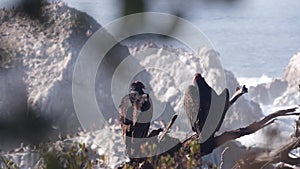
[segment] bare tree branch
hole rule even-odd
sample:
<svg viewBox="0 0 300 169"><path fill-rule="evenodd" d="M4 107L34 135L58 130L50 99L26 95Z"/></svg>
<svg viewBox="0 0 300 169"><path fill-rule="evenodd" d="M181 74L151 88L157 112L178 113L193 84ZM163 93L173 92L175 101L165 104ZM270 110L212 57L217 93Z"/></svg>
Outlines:
<svg viewBox="0 0 300 169"><path fill-rule="evenodd" d="M245 159L241 159L243 160L238 163L232 168L238 169L251 168L256 167L263 168L269 164L273 164L281 162L291 165L299 165L300 163L300 158L293 158L289 156L289 153L294 149L298 147L300 147L300 137L292 137L287 143L280 147L276 149L269 152L265 152L258 154L254 156L248 157Z"/></svg>
<svg viewBox="0 0 300 169"><path fill-rule="evenodd" d="M263 168L268 165L271 164L280 163L282 164L277 167L280 168L284 168L285 165L292 166L300 165L300 157L296 156L292 157L290 156L292 151L300 147L299 127L300 121L300 115L298 119L296 122L295 134L286 143L280 147L276 149L269 152L263 152L251 157L247 157L246 159L242 159L243 163L240 162L236 164L234 168L251 168L256 167ZM279 111L272 114L271 114L274 118L274 115L281 116L285 115L283 114L290 115L299 115L299 113L292 113L291 114L292 110L296 110L294 107L293 109L289 109L286 111ZM266 119L268 118L263 118Z"/></svg>
<svg viewBox="0 0 300 169"><path fill-rule="evenodd" d="M238 99L238 98L242 96L243 94L248 93L248 90L244 84L243 87L240 88L239 86L236 91L233 95L229 102L228 107L226 108L226 112Z"/></svg>
<svg viewBox="0 0 300 169"><path fill-rule="evenodd" d="M170 121L166 127L164 128L163 132L159 134L158 138L158 142L162 142L161 141L165 136L174 123L178 116L178 114L174 114L176 115L173 115Z"/></svg>
<svg viewBox="0 0 300 169"><path fill-rule="evenodd" d="M231 140L233 140L240 137L254 133L259 130L273 123L277 117L295 115L300 115L300 112L295 112L297 108L297 107L294 108L277 111L265 117L261 120L255 122L246 127L222 133L221 135L217 136L213 136L205 142L201 144L201 154L202 156L210 153L215 149ZM190 142L196 139L198 139L197 138L196 134L187 139L183 142L183 146L188 146Z"/></svg>

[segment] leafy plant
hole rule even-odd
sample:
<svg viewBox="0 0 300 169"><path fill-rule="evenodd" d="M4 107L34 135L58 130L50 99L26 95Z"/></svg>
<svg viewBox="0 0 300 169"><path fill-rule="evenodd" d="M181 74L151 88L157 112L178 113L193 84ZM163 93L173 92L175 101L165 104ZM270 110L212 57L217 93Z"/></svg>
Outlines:
<svg viewBox="0 0 300 169"><path fill-rule="evenodd" d="M2 156L0 156L1 162L0 161L0 166L1 168L10 169L18 169L18 167L16 163L11 159L6 158Z"/></svg>
<svg viewBox="0 0 300 169"><path fill-rule="evenodd" d="M87 150L84 143L83 144L79 143L72 143L72 144L68 146L61 144L59 144L53 147L46 146L42 145L42 151L41 151L44 162L43 168L48 169L58 169L62 168L75 169L81 169L83 168L92 169L92 164L87 154Z"/></svg>
<svg viewBox="0 0 300 169"><path fill-rule="evenodd" d="M166 168L174 169L172 168L190 168L192 169L197 168L201 168L200 144L199 144L196 140L191 142L188 149L181 148L180 150L173 155L167 154L160 155L146 158L147 159L142 160L142 162L134 162L128 163L123 166L124 169L143 168L151 168L155 169ZM155 154L157 148L161 147L155 143L153 144L144 144L141 148L143 149L140 151L144 152L146 151L151 153L152 152Z"/></svg>

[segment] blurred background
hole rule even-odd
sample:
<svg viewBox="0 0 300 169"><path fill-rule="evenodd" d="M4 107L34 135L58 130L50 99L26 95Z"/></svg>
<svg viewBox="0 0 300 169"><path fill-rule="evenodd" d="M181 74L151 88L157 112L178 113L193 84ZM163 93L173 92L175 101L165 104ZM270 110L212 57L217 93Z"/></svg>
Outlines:
<svg viewBox="0 0 300 169"><path fill-rule="evenodd" d="M114 0L62 0L70 6L87 13L97 20L99 24L104 25L124 15L140 12L159 12L175 14L195 24L212 42L219 53L224 67L234 72L237 77L243 77L256 78L264 76L277 77L282 75L283 70L288 63L290 57L299 50L300 38L296 38L300 33L300 12L299 8L300 2L296 0L289 0L285 1L277 0L267 0L263 1L259 0L201 0L203 1L193 0L182 1L178 0L166 1L154 0L150 1L132 0L126 0L122 1ZM1 0L0 7L11 7L16 5L21 0ZM29 2L34 0L26 0Z"/></svg>
<svg viewBox="0 0 300 169"><path fill-rule="evenodd" d="M9 150L21 144L36 144L52 138L58 139L82 130L75 112L72 97L72 78L74 65L83 44L88 40L90 36L100 28L123 16L141 12L160 12L176 15L190 22L202 31L214 46L216 51L209 50L201 53L220 59L224 69L232 71L226 71L226 83L232 95L239 84L246 84L249 89L249 95L243 96L227 115L229 119L224 121L224 125L227 130L247 125L265 115L282 107L299 104L299 97L294 87L299 84L295 77L299 77L299 58L300 40L299 36L300 32L300 1L296 0L232 0L150 0L63 0L69 7L62 4L50 5L46 8L41 8L45 0L0 0L0 8L20 8L22 12L0 10L0 150ZM106 119L111 125L118 117L117 107L112 104L111 78L116 68L124 58L134 53L134 47L139 46L142 52L144 43L154 42L157 46L168 45L171 49L182 48L189 51L188 47L176 40L159 35L145 34L144 35L131 37L114 46L108 53L98 69L95 91L99 105ZM170 63L173 71L179 70L179 75L171 77L163 74L156 76L147 72L136 77L146 83L148 92L158 93L167 97L160 99L161 103L167 103L163 119L167 122L174 113L184 114L180 99L183 95L174 84L173 78L177 80L182 76L187 78L186 73L175 64L179 57L186 62L190 71L196 72L200 70L196 54L192 54L183 50L173 54L176 59L172 60L162 54L160 58L154 58L152 62ZM106 127L90 142L99 141L100 152L119 157L114 162L124 160L120 130ZM273 127L275 132L284 136L265 140L265 133L239 140L245 145L266 147L276 143L285 142L293 130L294 118L279 121ZM176 128L176 136L184 138L188 133L186 129ZM177 83L190 83L190 79L186 80ZM12 68L6 61L12 59ZM75 10L79 10L91 16L88 16ZM208 62L211 67L215 66L212 62ZM154 127L161 127L157 122ZM172 29L176 29L175 21ZM52 0L48 2L62 2ZM213 81L218 78L213 76ZM285 68L287 72L283 75ZM278 77L282 77L274 81Z"/></svg>

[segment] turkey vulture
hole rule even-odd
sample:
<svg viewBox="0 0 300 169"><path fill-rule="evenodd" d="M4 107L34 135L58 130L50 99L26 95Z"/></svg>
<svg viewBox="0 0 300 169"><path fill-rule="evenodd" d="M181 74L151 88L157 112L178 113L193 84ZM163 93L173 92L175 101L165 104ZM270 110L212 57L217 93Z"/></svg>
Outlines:
<svg viewBox="0 0 300 169"><path fill-rule="evenodd" d="M129 155L131 155L132 144L136 143L135 138L143 138L147 137L150 125L151 120L153 115L152 103L150 98L148 94L144 93L143 89L146 89L143 83L139 81L134 81L131 85L129 94L124 96L121 101L119 108L119 113L121 126L123 131L123 135L126 147L126 150Z"/></svg>
<svg viewBox="0 0 300 169"><path fill-rule="evenodd" d="M186 112L189 119L189 121L193 131L197 133L198 137L201 133L208 116L209 112L214 113L218 113L213 111L221 111L221 113L223 113L221 117L224 118L225 113L225 109L224 105L227 106L228 104L229 96L229 92L227 88L219 95L207 84L205 80L201 75L200 73L196 73L194 77L194 85L191 85L186 89L184 99L184 107ZM215 125L214 131L212 134L219 130L220 127L223 120L219 121L217 121L217 124L209 124L211 125ZM220 106L220 109L215 107ZM214 97L213 99L211 98ZM219 103L222 102L224 103Z"/></svg>

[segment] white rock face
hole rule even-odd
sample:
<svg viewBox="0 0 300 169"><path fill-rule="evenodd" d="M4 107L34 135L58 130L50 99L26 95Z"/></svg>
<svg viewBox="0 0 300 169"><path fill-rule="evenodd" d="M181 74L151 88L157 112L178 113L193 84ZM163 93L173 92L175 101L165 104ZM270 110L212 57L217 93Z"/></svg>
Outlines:
<svg viewBox="0 0 300 169"><path fill-rule="evenodd" d="M288 106L288 105L292 106L299 105L300 101L300 77L300 52L299 52L296 54L291 58L289 63L284 73L283 78L285 80L288 82L288 87L287 89L282 96L278 98L274 101L274 105L279 106Z"/></svg>
<svg viewBox="0 0 300 169"><path fill-rule="evenodd" d="M265 104L263 105L273 104L274 100L278 97L280 96L287 90L288 82L284 80L280 79L274 79L269 83L260 84L254 87L250 87L249 89L249 93L251 97L252 100L258 103Z"/></svg>
<svg viewBox="0 0 300 169"><path fill-rule="evenodd" d="M299 105L300 101L300 93L295 89L292 89L285 91L282 96L279 97L274 100L274 105L277 106L294 106L294 107L298 105Z"/></svg>
<svg viewBox="0 0 300 169"><path fill-rule="evenodd" d="M148 75L146 76L138 76L147 86L151 86L150 91L154 93L153 95L158 101L156 102L168 102L171 110L174 110L161 113L157 116L163 117L164 121L169 120L173 112L179 113L179 117L176 122L179 127L184 131L187 130L191 131L183 106L183 97L185 88L192 83L194 74L197 72L201 72L210 86L214 88L219 94L225 87L229 88L231 95L235 92L236 87L240 86L232 72L224 71L218 58L219 54L211 49L202 49L195 53L188 52L180 49L164 48L160 48L155 45L150 43L138 48L131 49L130 51L134 58L140 60L140 65L146 68ZM228 112L222 127L221 126L221 131L233 129L241 127L261 118L263 116L259 105L252 101L245 99L243 95L232 107ZM147 68L151 69L147 71Z"/></svg>
<svg viewBox="0 0 300 169"><path fill-rule="evenodd" d="M283 77L283 79L287 81L289 85L290 88L297 88L300 83L300 52L299 52L296 54L291 58L289 63L286 69L285 70Z"/></svg>
<svg viewBox="0 0 300 169"><path fill-rule="evenodd" d="M300 54L299 52L296 54L291 58L289 63L285 70L283 77L279 78L272 79L272 81L267 83L259 84L255 86L249 88L249 93L251 97L252 100L263 105L271 105L280 107L295 106L299 104L300 102L300 96L299 89L300 77L299 79L300 73Z"/></svg>

